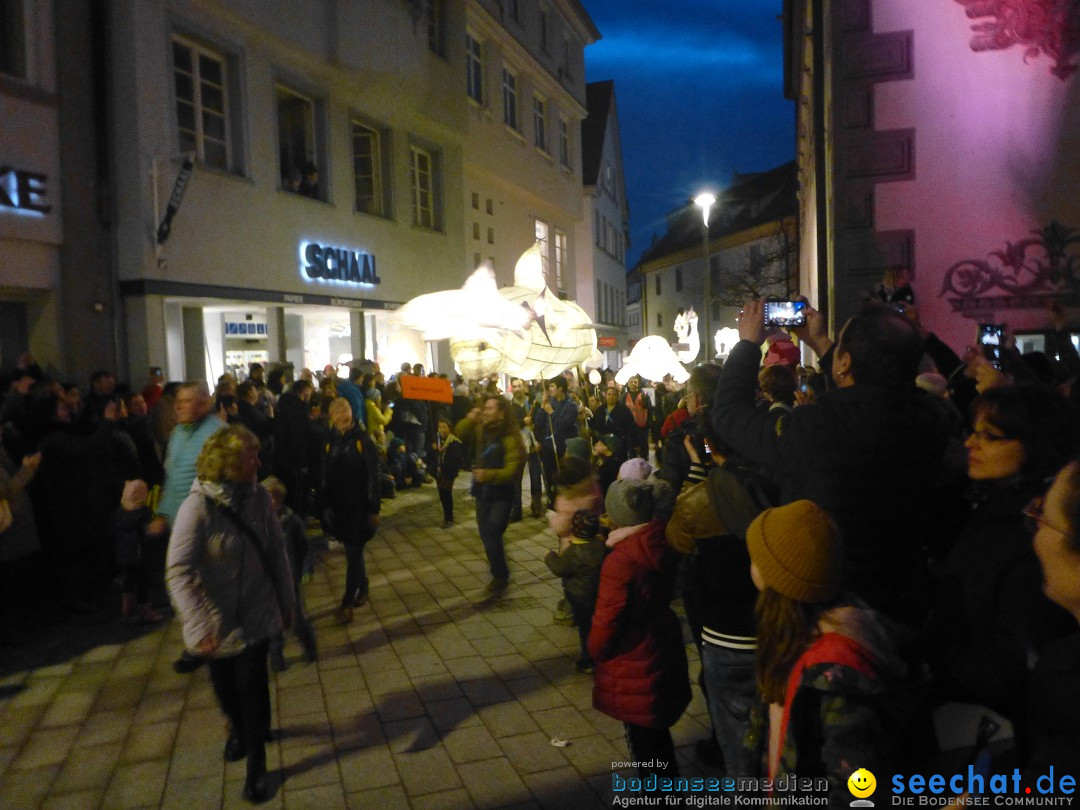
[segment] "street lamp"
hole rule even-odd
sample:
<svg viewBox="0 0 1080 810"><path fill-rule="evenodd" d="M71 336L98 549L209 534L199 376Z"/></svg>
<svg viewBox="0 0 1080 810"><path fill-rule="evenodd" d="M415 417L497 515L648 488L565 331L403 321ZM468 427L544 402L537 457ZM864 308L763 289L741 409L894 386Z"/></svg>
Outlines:
<svg viewBox="0 0 1080 810"><path fill-rule="evenodd" d="M694 204L702 209L704 226L703 230L705 274L704 279L705 307L704 317L705 353L705 362L711 362L710 336L711 296L711 269L709 265L709 215L711 207L716 203L716 196L709 192L701 192L694 199Z"/></svg>

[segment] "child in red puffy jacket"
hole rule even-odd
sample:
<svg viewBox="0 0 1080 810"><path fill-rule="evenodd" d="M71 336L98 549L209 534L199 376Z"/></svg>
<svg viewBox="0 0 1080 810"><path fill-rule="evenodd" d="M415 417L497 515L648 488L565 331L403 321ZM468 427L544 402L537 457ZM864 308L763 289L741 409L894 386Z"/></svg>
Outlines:
<svg viewBox="0 0 1080 810"><path fill-rule="evenodd" d="M675 778L678 773L670 727L677 721L691 700L687 661L679 622L671 607L678 555L665 540L666 520L654 519L653 483L636 480L618 480L612 484L604 502L613 529L606 543L612 549L604 561L588 647L595 664L594 707L625 724L630 759L638 763L638 775L643 779L653 773L662 778Z"/></svg>

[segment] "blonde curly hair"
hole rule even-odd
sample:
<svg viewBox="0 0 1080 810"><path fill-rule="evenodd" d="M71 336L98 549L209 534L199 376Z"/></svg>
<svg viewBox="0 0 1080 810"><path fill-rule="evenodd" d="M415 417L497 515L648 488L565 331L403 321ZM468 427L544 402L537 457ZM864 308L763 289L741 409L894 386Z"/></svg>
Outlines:
<svg viewBox="0 0 1080 810"><path fill-rule="evenodd" d="M247 428L239 424L232 424L210 436L205 442L196 462L196 472L198 479L207 482L233 482L241 480L241 466L243 454L249 450L258 450L260 446L258 438Z"/></svg>

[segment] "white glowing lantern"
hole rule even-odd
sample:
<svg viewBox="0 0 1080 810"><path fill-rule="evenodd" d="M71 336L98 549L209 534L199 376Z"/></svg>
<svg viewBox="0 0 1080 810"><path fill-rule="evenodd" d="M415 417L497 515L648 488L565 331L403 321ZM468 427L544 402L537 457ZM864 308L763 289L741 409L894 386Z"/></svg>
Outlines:
<svg viewBox="0 0 1080 810"><path fill-rule="evenodd" d="M527 328L521 331L504 329L478 335L471 335L465 332L450 337L450 354L466 377L477 378L493 373L503 373L527 379L549 378L589 360L596 350L596 335L588 315L576 303L561 300L547 289L539 245L534 243L519 259L515 267L515 285L497 290L500 297L527 315Z"/></svg>
<svg viewBox="0 0 1080 810"><path fill-rule="evenodd" d="M698 329L698 317L692 307L676 317L673 328L678 338L678 344L676 351L679 360L684 363L692 363L697 357L700 351L700 339Z"/></svg>
<svg viewBox="0 0 1080 810"><path fill-rule="evenodd" d="M529 312L507 300L497 289L494 273L490 265L485 263L471 274L461 289L440 291L419 296L409 301L394 313L394 319L398 325L423 333L425 340L437 340L450 338L482 340L497 339L500 334L508 331L526 335L531 317Z"/></svg>
<svg viewBox="0 0 1080 810"><path fill-rule="evenodd" d="M739 333L737 329L730 327L725 327L718 330L715 334L714 339L717 356L726 358L734 346L740 339Z"/></svg>
<svg viewBox="0 0 1080 810"><path fill-rule="evenodd" d="M689 377L689 373L681 363L671 346L661 336L651 335L640 340L634 347L622 368L616 373L615 381L622 386L633 376L637 375L651 381L661 381L669 374L676 383L684 383Z"/></svg>
<svg viewBox="0 0 1080 810"><path fill-rule="evenodd" d="M602 377L599 371L593 368L588 374L588 379L589 383L595 386L600 384Z"/></svg>

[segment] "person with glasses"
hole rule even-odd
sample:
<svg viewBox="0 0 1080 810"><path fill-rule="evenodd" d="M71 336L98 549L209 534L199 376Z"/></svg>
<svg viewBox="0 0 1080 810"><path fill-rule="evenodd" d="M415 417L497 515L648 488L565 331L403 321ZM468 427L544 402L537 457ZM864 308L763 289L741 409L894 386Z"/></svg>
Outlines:
<svg viewBox="0 0 1080 810"><path fill-rule="evenodd" d="M1035 498L1024 511L1032 531L1034 552L1040 565L1042 591L1049 599L1071 615L1070 632L1045 650L1038 660L1030 677L1028 716L1032 754L1025 769L1025 780L1032 775L1048 773L1052 763L1059 773L1080 774L1080 702L1076 698L1076 688L1080 680L1080 577L1080 463L1073 461L1059 472L1045 497Z"/></svg>
<svg viewBox="0 0 1080 810"><path fill-rule="evenodd" d="M1065 615L1042 594L1037 560L1022 516L1025 504L1044 491L1047 479L1078 451L1076 416L1057 391L1039 386L1018 385L986 390L972 405L972 428L966 441L970 510L967 521L941 565L936 609L928 633L930 658L940 689L940 699L987 705L1013 722L1021 754L1027 743L1023 719L1029 661L1044 645L1066 631Z"/></svg>

